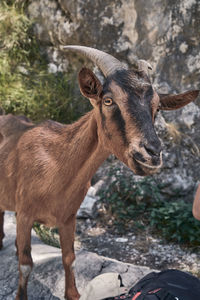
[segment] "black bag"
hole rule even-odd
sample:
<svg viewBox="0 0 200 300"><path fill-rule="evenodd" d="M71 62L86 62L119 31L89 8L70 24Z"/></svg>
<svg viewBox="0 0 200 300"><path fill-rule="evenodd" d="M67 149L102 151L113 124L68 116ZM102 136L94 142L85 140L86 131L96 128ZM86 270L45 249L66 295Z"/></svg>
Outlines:
<svg viewBox="0 0 200 300"><path fill-rule="evenodd" d="M119 296L112 298L108 298L103 300L118 300L122 299L127 300L200 300L200 280L197 278L187 273L181 271L175 270L168 270L157 273L153 272L142 278L135 286L130 289L128 294Z"/></svg>

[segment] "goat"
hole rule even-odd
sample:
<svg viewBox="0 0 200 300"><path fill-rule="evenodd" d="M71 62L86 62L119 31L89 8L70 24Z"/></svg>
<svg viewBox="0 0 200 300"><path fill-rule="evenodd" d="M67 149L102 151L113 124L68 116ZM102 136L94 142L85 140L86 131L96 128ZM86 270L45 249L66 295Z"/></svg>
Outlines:
<svg viewBox="0 0 200 300"><path fill-rule="evenodd" d="M31 229L35 221L50 226L56 226L59 230L63 263L65 271L65 297L69 300L78 300L80 296L76 288L74 274L71 266L75 258L74 249L74 238L76 213L88 190L92 176L105 159L112 153L138 175L149 175L154 173L162 166L162 159L161 144L155 132L154 125L154 119L158 109L171 110L181 107L194 100L198 95L198 91L190 91L177 95L160 95L154 90L148 77L144 62L137 65L145 67L132 70L125 68L123 64L112 56L96 49L80 46L66 46L65 49L77 51L89 58L99 67L105 77L105 83L101 84L99 80L91 70L84 67L78 74L81 93L90 100L93 109L74 123L70 125L65 125L52 121L48 121L35 125L27 119L10 115L0 116L0 244L1 248L4 235L3 228L3 215L5 210L16 211L17 231L16 243L19 263L19 282L16 300L27 300L27 283L33 264L31 256Z"/></svg>

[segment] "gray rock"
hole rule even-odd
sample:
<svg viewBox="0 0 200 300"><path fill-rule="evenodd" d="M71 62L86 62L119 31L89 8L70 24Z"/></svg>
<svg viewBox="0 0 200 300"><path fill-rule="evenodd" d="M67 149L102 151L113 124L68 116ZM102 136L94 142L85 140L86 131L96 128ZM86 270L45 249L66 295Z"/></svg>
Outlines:
<svg viewBox="0 0 200 300"><path fill-rule="evenodd" d="M29 1L28 14L36 21L35 31L39 39L47 46L53 45L52 52L57 52L54 62L60 64L62 59L66 60L66 55L56 50L58 44L79 44L96 47L109 52L132 65L136 57L146 59L150 61L159 77L155 79L155 83L162 87L167 86L169 90L176 90L179 88L189 88L192 86L197 87L200 67L199 48L199 18L200 4L198 0L176 0L169 4L168 1L157 0L153 1L137 0L133 1L129 0L111 0L101 1L85 0L87 1L75 0L71 1L67 0L37 0L33 1Z"/></svg>
<svg viewBox="0 0 200 300"><path fill-rule="evenodd" d="M88 195L87 194L79 209L77 213L77 217L80 218L88 218L88 217L92 218L93 216L95 203L97 202L97 198L92 197Z"/></svg>
<svg viewBox="0 0 200 300"><path fill-rule="evenodd" d="M124 243L128 241L128 238L124 237L120 237L115 239L117 241L115 242Z"/></svg>
<svg viewBox="0 0 200 300"><path fill-rule="evenodd" d="M96 214L98 209L97 206L97 201L99 200L98 193L104 184L105 184L103 180L99 180L96 184L90 187L85 198L80 207L77 213L77 218L94 218L94 217Z"/></svg>

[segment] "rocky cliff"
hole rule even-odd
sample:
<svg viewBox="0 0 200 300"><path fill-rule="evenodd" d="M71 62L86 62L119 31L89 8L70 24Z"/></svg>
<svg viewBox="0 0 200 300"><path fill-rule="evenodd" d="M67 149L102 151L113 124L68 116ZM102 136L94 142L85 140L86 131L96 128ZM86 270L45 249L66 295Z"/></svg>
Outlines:
<svg viewBox="0 0 200 300"><path fill-rule="evenodd" d="M200 65L200 48L199 44L200 36L200 0L194 0L118 0L39 0L29 1L27 10L30 17L35 20L35 32L50 59L49 68L50 72L64 71L69 68L69 54L58 51L58 44L78 44L95 47L108 52L131 66L135 57L148 60L152 65L154 70L152 77L155 86L161 93L178 92L199 87ZM158 130L164 142L164 165L162 171L155 177L164 184L163 193L166 193L168 198L172 196L192 199L196 183L200 178L200 167L199 163L200 153L200 103L200 99L180 110L174 112L162 113L158 118ZM72 61L76 70L80 65L80 61Z"/></svg>

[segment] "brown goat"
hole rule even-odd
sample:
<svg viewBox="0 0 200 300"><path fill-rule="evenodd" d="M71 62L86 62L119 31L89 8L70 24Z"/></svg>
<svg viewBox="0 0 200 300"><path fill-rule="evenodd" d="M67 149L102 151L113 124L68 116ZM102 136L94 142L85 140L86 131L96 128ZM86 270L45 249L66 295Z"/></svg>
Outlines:
<svg viewBox="0 0 200 300"><path fill-rule="evenodd" d="M65 297L69 300L79 300L79 294L75 285L74 275L71 266L75 258L74 249L74 238L76 213L88 190L92 176L111 152L136 173L140 175L154 174L162 166L161 145L155 132L153 122L158 109L175 109L181 107L194 100L198 95L198 91L192 91L177 95L158 95L153 88L145 71L141 69L137 70L126 70L119 61L107 54L94 49L83 47L74 47L74 49L83 53L95 62L102 70L106 78L103 86L91 70L84 68L79 72L79 83L82 94L89 99L94 109L72 125L63 125L49 120L36 126L28 120L10 115L0 117L0 249L4 235L3 228L3 215L5 210L17 212L17 245L20 277L16 300L27 300L27 283L33 264L31 256L31 230L35 220L48 226L56 226L59 230L66 284Z"/></svg>

